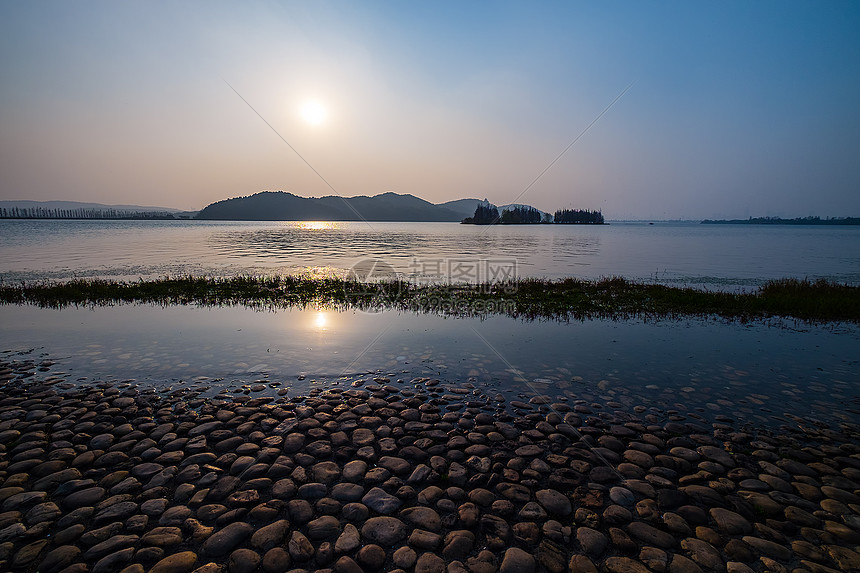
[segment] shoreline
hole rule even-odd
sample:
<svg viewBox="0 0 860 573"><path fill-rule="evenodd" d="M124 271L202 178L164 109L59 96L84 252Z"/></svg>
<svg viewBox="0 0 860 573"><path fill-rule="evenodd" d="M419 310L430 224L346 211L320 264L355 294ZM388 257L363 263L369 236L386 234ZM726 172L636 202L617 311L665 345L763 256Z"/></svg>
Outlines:
<svg viewBox="0 0 860 573"><path fill-rule="evenodd" d="M725 414L708 425L691 413L601 400L555 402L536 395L511 411L478 388L426 378L405 381L380 378L345 388L313 389L304 396L264 397L223 393L208 399L182 387L163 393L133 384L78 380L73 387L57 388L65 380L45 375L35 362L0 362L0 565L11 570L56 572L231 571L439 571L481 573L520 571L696 572L701 571L851 571L860 566L860 449L856 427L800 424L794 432L739 427Z"/></svg>
<svg viewBox="0 0 860 573"><path fill-rule="evenodd" d="M860 322L860 287L829 282L788 279L770 281L755 291L739 293L710 291L633 282L618 277L592 281L569 278L559 280L525 279L482 284L420 285L397 279L368 282L337 278L320 278L288 275L284 276L241 276L229 278L196 277L192 276L132 282L93 279L15 284L0 283L0 304L32 305L47 308L62 308L68 306L100 306L121 303L216 306L242 305L252 308L282 308L320 306L336 309L395 310L451 316L475 316L502 315L529 320L572 320L633 318L654 319L715 316L740 322L772 318L798 319L813 322Z"/></svg>

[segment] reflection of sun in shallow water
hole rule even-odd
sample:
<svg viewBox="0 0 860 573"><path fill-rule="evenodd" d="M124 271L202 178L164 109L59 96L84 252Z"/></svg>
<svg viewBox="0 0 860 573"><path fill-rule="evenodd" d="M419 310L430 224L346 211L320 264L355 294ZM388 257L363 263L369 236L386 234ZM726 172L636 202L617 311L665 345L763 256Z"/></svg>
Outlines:
<svg viewBox="0 0 860 573"><path fill-rule="evenodd" d="M299 223L299 228L309 230L315 230L332 229L336 228L335 223L327 221L308 221Z"/></svg>
<svg viewBox="0 0 860 573"><path fill-rule="evenodd" d="M325 330L328 322L328 318L325 312L321 311L318 311L314 320L315 327L321 330Z"/></svg>

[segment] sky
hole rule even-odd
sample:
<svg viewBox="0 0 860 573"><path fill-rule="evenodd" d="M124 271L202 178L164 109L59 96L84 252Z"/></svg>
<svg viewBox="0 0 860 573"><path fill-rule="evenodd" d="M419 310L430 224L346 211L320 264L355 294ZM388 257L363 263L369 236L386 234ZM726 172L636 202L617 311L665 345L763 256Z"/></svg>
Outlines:
<svg viewBox="0 0 860 573"><path fill-rule="evenodd" d="M860 216L860 3L852 1L660 2L250 2L0 1L0 200L61 200L150 205L195 210L217 200L278 189L304 196L409 193L435 203L467 197L486 198L497 204L525 203L550 211L560 208L601 209L608 219L745 218L751 216Z"/></svg>

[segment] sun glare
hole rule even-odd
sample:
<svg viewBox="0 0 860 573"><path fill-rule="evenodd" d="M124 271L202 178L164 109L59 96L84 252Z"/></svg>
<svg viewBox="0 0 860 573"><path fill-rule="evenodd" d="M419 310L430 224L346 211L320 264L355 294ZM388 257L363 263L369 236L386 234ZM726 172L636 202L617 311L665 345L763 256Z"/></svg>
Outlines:
<svg viewBox="0 0 860 573"><path fill-rule="evenodd" d="M303 104L301 111L301 115L305 122L311 125L316 126L324 124L328 117L328 113L324 105L320 102L316 100L309 100Z"/></svg>
<svg viewBox="0 0 860 573"><path fill-rule="evenodd" d="M309 230L316 230L333 229L337 227L333 222L323 221L307 221L299 223L299 228Z"/></svg>
<svg viewBox="0 0 860 573"><path fill-rule="evenodd" d="M314 323L317 328L322 330L326 328L327 324L327 317L325 312L319 311L316 315Z"/></svg>

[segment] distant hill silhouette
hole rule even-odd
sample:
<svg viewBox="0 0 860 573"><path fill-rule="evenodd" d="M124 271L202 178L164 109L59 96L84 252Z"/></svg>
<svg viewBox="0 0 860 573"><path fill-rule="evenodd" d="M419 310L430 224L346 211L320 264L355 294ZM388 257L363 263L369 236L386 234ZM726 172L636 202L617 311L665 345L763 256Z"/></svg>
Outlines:
<svg viewBox="0 0 860 573"><path fill-rule="evenodd" d="M473 215L478 205L485 202L479 199L468 198L466 199L461 199L437 204L437 206L452 210L461 215L460 219Z"/></svg>
<svg viewBox="0 0 860 573"><path fill-rule="evenodd" d="M338 221L461 221L462 213L429 202L412 195L389 192L371 197L366 196L348 197L328 196L317 198L306 198L282 191L265 191L248 196L219 201L211 204L200 211L196 218L207 220L287 220L310 221L315 220Z"/></svg>

